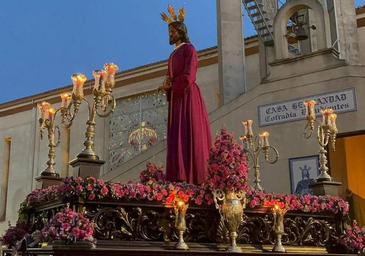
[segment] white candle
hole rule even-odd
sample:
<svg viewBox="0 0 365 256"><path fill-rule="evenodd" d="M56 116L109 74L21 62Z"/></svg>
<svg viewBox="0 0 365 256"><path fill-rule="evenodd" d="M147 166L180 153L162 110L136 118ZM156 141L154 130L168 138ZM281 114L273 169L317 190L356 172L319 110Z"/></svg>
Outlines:
<svg viewBox="0 0 365 256"><path fill-rule="evenodd" d="M101 93L105 93L106 89L106 82L108 74L107 73L105 70L103 70L100 72L101 76L101 80L100 91Z"/></svg>
<svg viewBox="0 0 365 256"><path fill-rule="evenodd" d="M67 108L68 106L67 102L68 100L69 95L68 93L64 93L60 95L61 99L61 107L63 108Z"/></svg>
<svg viewBox="0 0 365 256"><path fill-rule="evenodd" d="M50 107L52 108L48 109L49 116L48 119L52 122L53 121L55 116L55 112L56 112L54 108Z"/></svg>
<svg viewBox="0 0 365 256"><path fill-rule="evenodd" d="M42 119L45 120L49 118L49 109L51 108L51 104L47 102L45 102L45 101L41 103L41 107Z"/></svg>
<svg viewBox="0 0 365 256"><path fill-rule="evenodd" d="M72 95L70 94L68 94L66 101L66 106L68 107L70 104L72 100Z"/></svg>
<svg viewBox="0 0 365 256"><path fill-rule="evenodd" d="M43 120L45 120L49 119L49 109L47 108L48 109L44 109L43 112Z"/></svg>
<svg viewBox="0 0 365 256"><path fill-rule="evenodd" d="M337 133L338 130L337 129L336 123L337 115L334 113L330 115L330 121L331 125L330 126L332 131Z"/></svg>
<svg viewBox="0 0 365 256"><path fill-rule="evenodd" d="M108 87L113 88L115 84L115 75L119 68L118 66L112 63L108 63L104 65L104 70L105 70L107 74L106 78L107 86L110 86Z"/></svg>
<svg viewBox="0 0 365 256"><path fill-rule="evenodd" d="M249 137L253 137L253 132L252 128L253 120L247 120L246 123L247 127L247 131L246 136Z"/></svg>
<svg viewBox="0 0 365 256"><path fill-rule="evenodd" d="M94 90L98 91L99 90L100 82L101 74L100 70L95 70L97 71L93 71L93 76L95 81L94 84Z"/></svg>
<svg viewBox="0 0 365 256"><path fill-rule="evenodd" d="M270 145L269 142L269 133L267 131L263 132L263 133L258 136L260 136L261 144L264 147L268 147Z"/></svg>
<svg viewBox="0 0 365 256"><path fill-rule="evenodd" d="M40 115L40 117L43 121L44 117L43 110L42 106L43 105L38 103L37 105Z"/></svg>
<svg viewBox="0 0 365 256"><path fill-rule="evenodd" d="M81 74L73 74L71 78L73 82L73 94L78 98L83 98L84 94L83 93L83 89L84 83L85 83L87 79L85 75Z"/></svg>
<svg viewBox="0 0 365 256"><path fill-rule="evenodd" d="M329 108L327 108L322 110L321 109L322 118L323 116L322 125L325 126L330 126L330 118L329 118L332 113L333 115L333 110Z"/></svg>
<svg viewBox="0 0 365 256"><path fill-rule="evenodd" d="M306 114L307 118L310 117L311 119L315 119L316 115L315 114L315 109L316 101L312 100L308 100L310 101L305 101L304 104L306 107Z"/></svg>

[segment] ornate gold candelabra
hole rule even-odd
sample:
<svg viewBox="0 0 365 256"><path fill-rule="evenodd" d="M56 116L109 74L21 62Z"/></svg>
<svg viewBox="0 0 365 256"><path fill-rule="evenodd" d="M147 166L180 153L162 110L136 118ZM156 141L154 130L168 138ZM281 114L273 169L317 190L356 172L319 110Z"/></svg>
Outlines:
<svg viewBox="0 0 365 256"><path fill-rule="evenodd" d="M317 140L319 144L320 148L319 152L320 168L320 173L318 177L317 176L317 181L332 181L332 177L328 173L329 169L327 165L328 162L327 157L327 152L326 148L330 143L334 152L335 150L336 137L338 132L336 125L337 116L332 109L326 108L321 110L322 118L322 124L318 125L317 132ZM313 133L315 127L316 121L315 107L316 103L314 100L304 101L306 108L306 115L307 123L306 123L304 135L307 139L311 137Z"/></svg>
<svg viewBox="0 0 365 256"><path fill-rule="evenodd" d="M56 172L55 167L56 162L55 161L56 154L55 149L60 143L60 131L59 127L55 123L55 119L56 115L61 109L55 110L50 103L46 102L42 102L42 103L38 105L41 115L39 119L40 127L40 135L43 140L43 130L46 130L48 135L48 149L49 147L48 156L47 167L41 174L41 176L46 176L59 177L59 174ZM55 138L55 134L57 131L57 141Z"/></svg>
<svg viewBox="0 0 365 256"><path fill-rule="evenodd" d="M261 185L260 173L259 156L261 152L264 154L265 161L271 164L273 164L277 162L279 158L279 153L276 148L269 144L269 132L264 132L258 136L253 133L252 127L253 121L251 120L247 120L242 122L245 129L245 135L240 137L243 144L243 149L252 162L254 171L254 189L259 191L263 191L263 187Z"/></svg>
<svg viewBox="0 0 365 256"><path fill-rule="evenodd" d="M221 218L224 222L225 227L228 229L230 238L231 244L228 248L228 252L241 252L241 248L237 246L236 239L238 235L237 231L243 220L243 211L246 205L246 194L242 191L238 192L230 191L225 193L221 190L214 190L213 193L214 202L216 207L219 211Z"/></svg>
<svg viewBox="0 0 365 256"><path fill-rule="evenodd" d="M177 200L174 202L175 222L175 227L178 232L178 241L175 246L175 248L181 250L185 250L189 249L188 245L186 244L184 240L183 235L186 229L186 223L185 216L189 205L187 204L182 200Z"/></svg>
<svg viewBox="0 0 365 256"><path fill-rule="evenodd" d="M87 127L85 135L86 139L84 143L85 148L81 153L77 155L77 158L82 158L92 160L100 160L94 150L94 143L96 120L96 116L102 117L106 117L114 111L116 106L116 102L112 94L112 90L115 84L114 76L118 69L118 65L112 64L104 64L104 70L93 71L93 74L95 81L92 91L93 95L93 100L91 103L84 98L83 88L84 84L87 79L85 75L81 74L76 74L72 75L73 86L72 99L71 103L64 109L62 117L63 122L68 123L71 125L75 115L78 111L80 106L83 101L88 105L88 114ZM74 109L70 109L72 105Z"/></svg>

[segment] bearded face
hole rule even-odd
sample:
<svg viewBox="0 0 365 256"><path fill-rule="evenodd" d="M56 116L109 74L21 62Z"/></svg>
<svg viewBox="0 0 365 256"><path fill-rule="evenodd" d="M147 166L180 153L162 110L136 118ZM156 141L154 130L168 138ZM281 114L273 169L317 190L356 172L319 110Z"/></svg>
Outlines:
<svg viewBox="0 0 365 256"><path fill-rule="evenodd" d="M176 44L180 39L181 41L181 37L179 33L173 26L169 26L169 44L171 45Z"/></svg>

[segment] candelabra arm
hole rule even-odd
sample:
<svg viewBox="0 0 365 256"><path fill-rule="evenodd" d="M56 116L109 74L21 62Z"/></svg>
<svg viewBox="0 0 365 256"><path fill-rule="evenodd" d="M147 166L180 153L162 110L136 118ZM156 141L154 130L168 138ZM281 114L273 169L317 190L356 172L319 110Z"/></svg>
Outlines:
<svg viewBox="0 0 365 256"><path fill-rule="evenodd" d="M303 134L306 139L308 139L312 136L314 128L315 120L307 120L307 123L304 129L304 133Z"/></svg>
<svg viewBox="0 0 365 256"><path fill-rule="evenodd" d="M321 126L318 126L317 134L317 138L318 142L321 147L326 147L328 145L330 137L330 132L328 128L325 128Z"/></svg>
<svg viewBox="0 0 365 256"><path fill-rule="evenodd" d="M106 117L113 113L116 107L116 101L113 95L109 93L101 97L101 100L98 100L102 102L101 108L100 105L98 104L97 103L96 112L99 117ZM111 105L111 107L110 108L107 107ZM103 103L104 101L104 105ZM106 109L108 108L108 110Z"/></svg>
<svg viewBox="0 0 365 256"><path fill-rule="evenodd" d="M274 147L270 145L271 146L263 147L262 149L264 153L265 159L265 161L269 163L269 164L273 164L277 162L279 158L279 154L278 150ZM271 160L270 156L272 155L273 157ZM271 153L269 152L273 152L273 154L269 154Z"/></svg>
<svg viewBox="0 0 365 256"><path fill-rule="evenodd" d="M55 133L57 130L57 139L55 143L55 147L56 147L60 144L61 136L61 132L59 126L55 126Z"/></svg>
<svg viewBox="0 0 365 256"><path fill-rule="evenodd" d="M253 164L255 160L254 158L254 155L252 151L247 149L248 148L243 148L243 150L246 155L248 160L251 161L252 161ZM253 165L255 165L254 163Z"/></svg>
<svg viewBox="0 0 365 256"><path fill-rule="evenodd" d="M77 114L79 110L79 105L80 107L81 101L78 99L73 99L73 100L67 107L63 107L59 110L61 110L62 119L62 123L66 128L70 128L73 122L73 121ZM72 111L71 109L72 107Z"/></svg>

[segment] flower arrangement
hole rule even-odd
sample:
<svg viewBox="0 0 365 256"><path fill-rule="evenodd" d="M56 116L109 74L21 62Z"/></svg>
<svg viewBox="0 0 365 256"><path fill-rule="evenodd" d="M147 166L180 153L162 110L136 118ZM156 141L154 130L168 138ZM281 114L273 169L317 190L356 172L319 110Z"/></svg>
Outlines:
<svg viewBox="0 0 365 256"><path fill-rule="evenodd" d="M139 178L140 176L140 182L143 184L150 185L157 182L164 182L165 180L165 175L162 167L158 167L153 163L150 162L146 164L146 169L141 172Z"/></svg>
<svg viewBox="0 0 365 256"><path fill-rule="evenodd" d="M210 151L209 159L207 184L212 190L219 189L226 192L231 191L248 191L247 180L248 170L246 157L240 145L234 142L232 134L228 133L226 129L221 129L220 133L217 136L214 144Z"/></svg>
<svg viewBox="0 0 365 256"><path fill-rule="evenodd" d="M42 230L42 236L44 241L48 241L61 240L69 242L84 241L88 241L92 242L94 240L93 235L93 223L89 219L85 217L83 213L78 213L71 210L68 206L56 214L51 220L49 224L45 226Z"/></svg>
<svg viewBox="0 0 365 256"><path fill-rule="evenodd" d="M365 228L361 228L357 223L355 219L351 225L346 226L345 233L340 239L339 243L343 245L348 251L352 253L356 253L360 252L365 249Z"/></svg>
<svg viewBox="0 0 365 256"><path fill-rule="evenodd" d="M29 232L29 228L27 224L23 222L17 222L16 226L9 226L8 230L6 232L0 239L1 243L9 248L16 245L17 241L19 241L23 239L28 233Z"/></svg>

